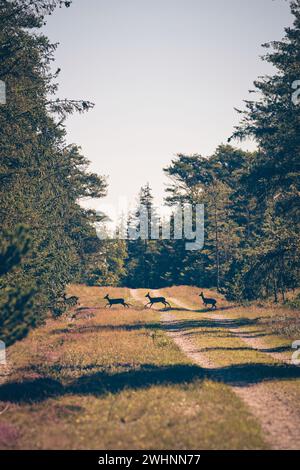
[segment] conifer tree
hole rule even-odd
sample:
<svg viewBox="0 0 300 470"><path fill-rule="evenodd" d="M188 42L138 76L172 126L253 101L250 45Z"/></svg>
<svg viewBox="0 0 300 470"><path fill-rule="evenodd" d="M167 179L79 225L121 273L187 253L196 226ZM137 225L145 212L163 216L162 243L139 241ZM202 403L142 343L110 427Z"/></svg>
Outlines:
<svg viewBox="0 0 300 470"><path fill-rule="evenodd" d="M267 50L264 60L272 64L276 70L273 75L263 77L254 82L255 90L258 94L257 100L246 101L246 110L240 112L244 118L232 137L241 139L251 136L257 141L259 150L248 174L244 177L240 190L255 207L256 219L256 228L246 248L250 261L245 260L243 270L248 286L252 284L257 286L250 296L269 294L272 289L276 301L279 288L284 299L286 289L299 281L299 262L300 256L298 235L300 226L300 102L295 99L296 87L300 77L300 0L292 0L291 11L294 16L294 25L285 30L286 34L283 40L264 45ZM246 280L240 289L246 288ZM258 272L262 273L258 280ZM259 266L259 272L254 268ZM241 279L240 274L236 275Z"/></svg>
<svg viewBox="0 0 300 470"><path fill-rule="evenodd" d="M103 197L106 189L105 179L88 171L88 163L76 145L68 145L66 141L65 119L73 112L85 112L94 105L90 101L57 99L58 86L57 81L59 71L52 73L50 66L54 58L56 45L51 44L46 36L36 32L44 25L46 15L52 13L57 6L69 6L71 2L56 0L14 0L10 1L0 0L0 56L1 62L0 79L6 83L6 104L0 105L0 205L1 239L5 240L6 232L12 235L16 246L22 245L22 239L16 240L20 234L17 228L19 224L25 226L30 248L16 262L12 271L1 277L2 292L12 292L17 285L20 291L28 292L28 301L21 301L23 308L16 322L13 315L8 323L5 312L11 312L11 299L2 294L0 301L0 337L8 344L28 333L29 325L40 324L49 311L58 316L63 310L61 300L66 284L80 275L87 254L97 238L94 224L96 215L91 211L84 210L79 204L80 199L86 197ZM16 295L16 305L21 305Z"/></svg>

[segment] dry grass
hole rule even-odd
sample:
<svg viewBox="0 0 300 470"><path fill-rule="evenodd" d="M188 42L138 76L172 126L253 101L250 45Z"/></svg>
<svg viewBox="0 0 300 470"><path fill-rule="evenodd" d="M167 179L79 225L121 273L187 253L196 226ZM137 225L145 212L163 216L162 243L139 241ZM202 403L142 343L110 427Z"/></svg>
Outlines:
<svg viewBox="0 0 300 470"><path fill-rule="evenodd" d="M179 327L184 329L186 335L195 343L204 359L209 360L217 366L224 369L225 376L223 380L234 383L266 382L271 392L274 388L284 390L285 400L292 405L296 416L300 417L300 368L281 364L281 359L291 364L291 356L294 351L290 345L300 337L292 333L280 329L281 318L295 313L282 306L257 306L256 304L248 306L231 305L219 295L212 291L204 290L205 296L211 296L218 299L218 308L216 312L205 309L197 299L198 289L185 286L164 289L163 293L170 296L175 302L176 294L180 302L184 299L187 305L193 310L189 311L179 310L173 312ZM217 315L217 320L213 319Z"/></svg>
<svg viewBox="0 0 300 470"><path fill-rule="evenodd" d="M49 320L46 325L32 332L28 338L10 348L8 355L12 372L0 389L0 409L9 404L9 409L0 416L0 449L204 449L242 449L265 448L265 444L258 424L244 404L224 382L208 379L205 370L193 365L167 336L160 323L160 315L157 311L143 310L136 300L131 299L128 289L89 288L84 286L72 286L70 293L80 296L80 308L93 313L94 317L70 321L67 316L60 320ZM137 307L128 310L121 308L103 309L103 297L108 292L113 295L126 297Z"/></svg>
<svg viewBox="0 0 300 470"><path fill-rule="evenodd" d="M290 345L292 341L300 339L300 311L281 304L275 304L271 302L253 302L248 305L241 305L226 301L222 295L211 289L203 289L205 297L212 297L217 299L218 312L230 318L236 318L244 321L252 330L264 328L266 335L266 341L270 341L270 345L275 344ZM210 313L210 309L205 308L199 295L202 289L188 286L174 286L169 288L163 289L164 296L175 299L176 297L185 302L188 307L192 309L199 310L199 313Z"/></svg>

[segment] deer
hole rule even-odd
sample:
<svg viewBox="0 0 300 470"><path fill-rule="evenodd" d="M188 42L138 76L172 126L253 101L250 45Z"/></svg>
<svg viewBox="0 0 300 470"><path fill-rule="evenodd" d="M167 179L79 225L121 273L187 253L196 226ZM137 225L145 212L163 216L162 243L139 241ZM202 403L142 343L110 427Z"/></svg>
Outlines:
<svg viewBox="0 0 300 470"><path fill-rule="evenodd" d="M77 305L79 302L79 297L75 296L66 296L65 292L63 295L63 300L69 307L73 307Z"/></svg>
<svg viewBox="0 0 300 470"><path fill-rule="evenodd" d="M216 299L212 298L208 298L204 297L203 293L202 291L199 295L199 297L201 297L203 301L204 306L211 305L211 308L215 308L216 310L216 306L217 302Z"/></svg>
<svg viewBox="0 0 300 470"><path fill-rule="evenodd" d="M148 291L148 294L144 296L149 299L149 302L145 305L144 309L145 308L150 304L150 308L151 308L153 304L158 303L163 303L165 307L168 306L171 308L170 302L166 301L165 297L151 297L150 293Z"/></svg>
<svg viewBox="0 0 300 470"><path fill-rule="evenodd" d="M130 304L126 303L124 299L122 298L114 298L114 299L109 297L109 294L108 294L103 298L106 299L108 303L107 304L105 308L109 307L110 309L112 306L113 305L119 304L123 305L123 307L129 308L130 306Z"/></svg>

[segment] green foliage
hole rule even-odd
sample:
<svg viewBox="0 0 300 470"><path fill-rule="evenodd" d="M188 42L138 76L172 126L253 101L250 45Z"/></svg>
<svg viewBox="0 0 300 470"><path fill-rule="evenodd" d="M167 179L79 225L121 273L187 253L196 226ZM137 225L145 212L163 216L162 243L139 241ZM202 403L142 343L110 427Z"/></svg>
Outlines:
<svg viewBox="0 0 300 470"><path fill-rule="evenodd" d="M189 156L179 155L165 171L172 182L167 189L167 202L171 205L184 203L197 204L205 204L205 246L201 252L188 252L181 246L181 256L177 261L182 267L182 283L200 285L204 287L215 286L220 290L225 284L232 260L236 256L243 233L243 229L236 219L237 211L235 193L241 177L254 155L227 145L221 145L211 157L205 158L198 155ZM180 245L174 241L172 246L179 247Z"/></svg>
<svg viewBox="0 0 300 470"><path fill-rule="evenodd" d="M287 301L287 304L290 308L299 310L300 308L300 294L298 294L295 299Z"/></svg>
<svg viewBox="0 0 300 470"><path fill-rule="evenodd" d="M259 151L249 170L242 180L242 193L249 199L255 200L256 227L254 236L249 240L246 255L249 259L245 282L257 287L253 296L269 295L273 290L275 302L279 290L284 301L286 289L299 285L299 272L300 254L299 249L300 209L300 106L292 102L292 83L300 78L300 0L293 0L291 4L291 10L295 18L293 27L286 29L286 37L281 41L276 41L264 46L269 50L264 59L275 67L276 73L272 76L262 77L254 83L255 91L259 91L259 99L255 101L247 101L241 124L234 134L234 138L254 137L259 145Z"/></svg>
<svg viewBox="0 0 300 470"><path fill-rule="evenodd" d="M3 294L0 301L0 316L4 315L0 330L0 338L9 343L24 336L30 327L43 321L48 311L59 316L65 309L62 299L66 284L80 276L85 267L88 255L99 248L94 223L97 218L94 212L83 209L79 204L80 198L91 197L96 198L105 196L106 186L105 179L88 171L88 161L81 154L79 147L67 144L64 122L70 113L87 111L93 104L87 101L61 100L55 96L58 89L56 81L60 70L53 74L50 68L56 48L45 36L36 31L45 23L45 15L49 14L58 6L69 6L71 2L51 0L38 1L20 0L8 1L0 0L0 50L1 64L0 79L5 81L7 90L7 104L0 107L0 216L2 233L11 233L21 240L12 242L5 250L5 236L2 242L4 247L1 262L1 285ZM23 243L21 234L14 230L18 224L26 225L31 247L24 250L17 248ZM31 312L30 321L26 321L29 303ZM16 295L17 285L22 298ZM13 272L9 267L12 262L14 266ZM8 324L8 314L12 317Z"/></svg>
<svg viewBox="0 0 300 470"><path fill-rule="evenodd" d="M100 243L99 251L93 254L90 259L85 271L81 279L90 286L117 286L122 284L123 278L126 276L125 261L127 254L126 242L122 240L105 240Z"/></svg>
<svg viewBox="0 0 300 470"><path fill-rule="evenodd" d="M28 231L22 226L18 226L14 232L2 232L0 244L0 303L1 307L0 316L0 325L1 337L4 338L7 346L26 335L31 327L36 324L36 319L33 313L33 299L36 287L34 281L27 276L23 269L22 263L30 248L30 240L28 236Z"/></svg>
<svg viewBox="0 0 300 470"><path fill-rule="evenodd" d="M229 145L220 145L212 156L207 158L197 154L190 156L179 154L165 171L170 180L166 201L170 205L189 203L193 205L200 203L205 204L205 245L203 250L197 253L185 251L182 242L174 240L162 243L153 264L158 271L157 276L162 286L165 281L171 284L182 283L216 287L230 299L243 300L274 296L274 300L285 299L286 290L299 286L300 275L300 215L299 211L300 205L300 107L292 102L292 83L300 78L300 0L293 0L290 6L295 18L294 27L286 29L286 37L281 41L277 41L264 46L269 50L264 59L275 67L275 74L258 79L254 85L259 94L257 101L247 101L242 121L234 134L234 138L252 137L257 141L259 150L254 153L245 152ZM136 263L136 253L129 262Z"/></svg>
<svg viewBox="0 0 300 470"><path fill-rule="evenodd" d="M126 265L127 269L127 275L123 283L131 287L143 287L147 288L160 286L159 254L161 249L161 242L154 240L150 240L152 224L156 216L156 212L153 203L153 198L150 186L148 184L141 188L139 195L137 207L135 213L130 215L128 222L128 228L136 229L137 233L141 233L141 237L136 240L129 240L127 244L128 258ZM143 235L143 229L140 224L140 216L142 207L146 208L148 213L146 222L148 233Z"/></svg>

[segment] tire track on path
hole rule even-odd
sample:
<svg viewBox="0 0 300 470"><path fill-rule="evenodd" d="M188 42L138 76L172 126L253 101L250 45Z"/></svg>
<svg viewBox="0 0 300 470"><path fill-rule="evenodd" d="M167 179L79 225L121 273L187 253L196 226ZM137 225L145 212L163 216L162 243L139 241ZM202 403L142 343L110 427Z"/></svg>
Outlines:
<svg viewBox="0 0 300 470"><path fill-rule="evenodd" d="M243 341L246 345L250 347L256 351L266 354L278 361L291 365L291 352L288 353L279 351L279 352L274 351L260 339L255 336L256 333L254 329L253 333L246 330L242 327L238 327L230 328L231 323L234 324L234 319L224 318L224 314L209 313L209 319L216 322L216 327L220 327L225 328L235 337ZM193 311L193 309L185 303L174 297L169 297L174 304L187 310ZM223 323L219 326L217 322Z"/></svg>
<svg viewBox="0 0 300 470"><path fill-rule="evenodd" d="M270 388L267 383L261 382L240 386L229 385L239 398L241 398L261 425L262 429L271 448L281 450L289 449L296 450L300 447L299 431L300 423L300 416L290 405L284 392L277 387ZM162 312L161 319L168 336L172 338L177 345L192 362L207 370L212 379L220 380L221 376L215 372L219 369L209 358L205 357L195 345L193 341L187 337L184 331L176 326L177 323L173 315L169 312ZM141 302L143 297L138 290L131 289L130 292L134 299ZM191 310L186 304L174 298L169 298L172 302L186 310ZM221 320L224 321L224 318L216 314L212 314L216 322ZM255 351L259 351L249 342L249 346ZM161 292L155 291L157 295L161 295ZM233 332L238 333L237 328ZM237 336L244 340L243 336Z"/></svg>

